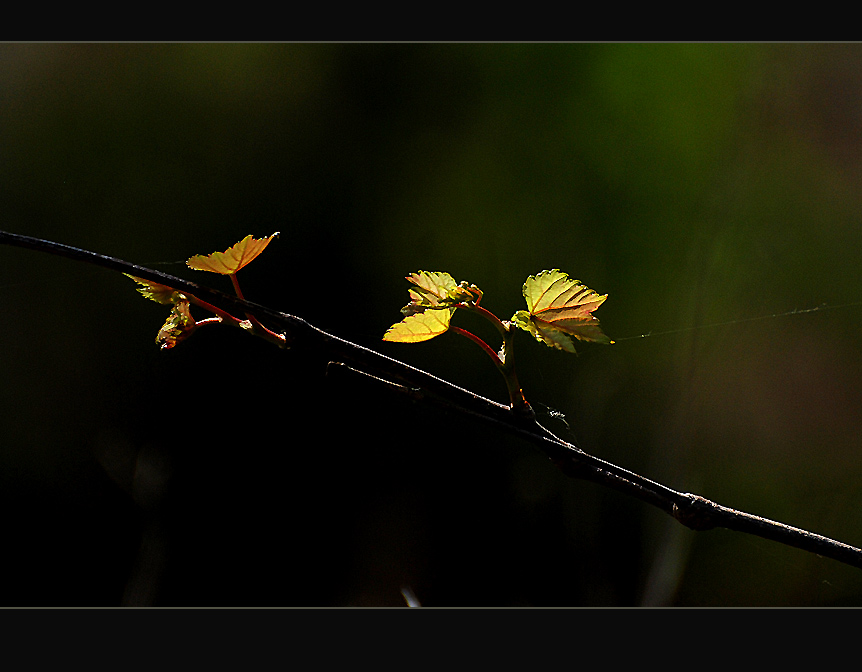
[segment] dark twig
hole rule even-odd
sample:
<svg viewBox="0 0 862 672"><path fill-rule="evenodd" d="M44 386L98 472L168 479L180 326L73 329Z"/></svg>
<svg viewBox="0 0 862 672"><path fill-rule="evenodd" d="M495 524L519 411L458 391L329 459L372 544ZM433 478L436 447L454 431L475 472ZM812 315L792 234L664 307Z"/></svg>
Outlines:
<svg viewBox="0 0 862 672"><path fill-rule="evenodd" d="M307 351L332 364L340 364L343 369L360 373L397 391L406 393L417 402L438 406L492 425L503 431L520 437L537 446L568 476L596 482L637 498L664 511L689 528L699 531L721 527L750 534L821 555L862 569L862 550L810 532L722 506L697 495L679 492L583 452L578 447L559 438L536 421L532 414L513 413L509 407L480 396L421 370L370 349L322 331L300 318L157 271L115 258L50 241L0 231L0 243L35 250L85 262L163 284L206 301L223 310L239 310L284 331L291 348Z"/></svg>

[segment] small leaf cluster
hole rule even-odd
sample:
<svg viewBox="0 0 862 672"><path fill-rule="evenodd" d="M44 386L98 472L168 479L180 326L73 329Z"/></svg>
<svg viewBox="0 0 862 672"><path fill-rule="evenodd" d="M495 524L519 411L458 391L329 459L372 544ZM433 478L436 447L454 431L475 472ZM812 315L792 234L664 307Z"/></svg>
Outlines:
<svg viewBox="0 0 862 672"><path fill-rule="evenodd" d="M168 286L126 274L141 286L137 290L145 297L159 303L173 306L170 314L156 336L156 343L164 350L170 349L189 337L198 328L207 324L226 324L244 329L284 347L287 341L283 334L276 334L259 323L254 316L247 315L245 319L238 318L192 295L178 291ZM255 240L250 234L225 251L204 255L195 255L187 260L187 265L194 270L206 271L229 276L238 297L244 299L236 276L237 272L259 256L276 236L277 232L267 237ZM189 308L192 304L212 312L214 317L196 321Z"/></svg>
<svg viewBox="0 0 862 672"><path fill-rule="evenodd" d="M529 309L516 311L509 323L532 334L535 338L549 346L571 353L576 353L572 339L607 344L613 343L601 330L598 319L591 314L606 300L607 295L600 295L577 280L570 279L566 274L556 269L528 277L522 289ZM457 308L475 308L483 295L479 288L466 282L456 283L449 273L420 271L405 278L416 286L409 289L410 303L402 309L405 318L391 327L384 336L385 341L413 343L428 340L444 333L449 329L451 318Z"/></svg>
<svg viewBox="0 0 862 672"><path fill-rule="evenodd" d="M606 299L608 295L601 295L557 269L529 276L522 287L528 309L517 311L509 321L503 321L480 305L483 294L478 287L465 281L458 284L449 273L420 271L405 277L413 286L408 290L410 301L401 311L406 316L387 330L383 337L384 341L410 343L429 340L451 330L474 341L490 356L506 380L513 408L528 407L518 384L514 369L512 327L524 330L549 347L575 354L574 340L607 344L613 343L600 328L598 319L592 314ZM487 343L471 332L451 325L452 316L458 308L479 313L493 324L504 338L500 352L495 352Z"/></svg>
<svg viewBox="0 0 862 672"><path fill-rule="evenodd" d="M405 278L416 286L408 290L411 301L400 311L406 316L402 321L392 326L384 336L384 340L396 342L419 342L428 340L446 332L449 328L451 317L459 306L477 304L482 295L478 288L465 282L459 284L447 273L419 271Z"/></svg>

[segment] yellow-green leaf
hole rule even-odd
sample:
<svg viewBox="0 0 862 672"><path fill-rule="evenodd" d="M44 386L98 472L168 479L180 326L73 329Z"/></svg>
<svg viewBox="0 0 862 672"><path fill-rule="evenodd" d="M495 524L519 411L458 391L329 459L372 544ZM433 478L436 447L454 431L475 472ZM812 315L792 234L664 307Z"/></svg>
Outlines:
<svg viewBox="0 0 862 672"><path fill-rule="evenodd" d="M464 283L458 284L448 273L420 271L405 278L415 286L408 290L411 302L402 309L405 319L391 327L382 338L387 341L412 343L428 340L446 332L449 328L451 318L459 304L475 300L482 293L475 286Z"/></svg>
<svg viewBox="0 0 862 672"><path fill-rule="evenodd" d="M574 345L570 337L580 340L608 344L613 343L601 330L598 319L590 314L605 301L608 295L600 295L577 280L570 279L565 273L555 269L528 278L523 287L523 292L529 310L516 312L512 319L513 323L547 345L575 354Z"/></svg>
<svg viewBox="0 0 862 672"><path fill-rule="evenodd" d="M159 344L161 349L170 349L183 340L189 337L196 327L195 321L190 312L188 300L180 300L173 307L170 315L158 333L156 339L156 343Z"/></svg>
<svg viewBox="0 0 862 672"><path fill-rule="evenodd" d="M400 322L393 325L384 335L383 340L393 342L414 343L432 339L448 330L450 321L455 308L427 310L406 317Z"/></svg>
<svg viewBox="0 0 862 672"><path fill-rule="evenodd" d="M415 289L408 290L411 302L401 310L404 314L409 315L424 311L429 308L437 307L452 302L448 294L452 291L457 290L458 286L452 276L444 272L434 272L420 271L416 273L412 273L405 278L415 285Z"/></svg>
<svg viewBox="0 0 862 672"><path fill-rule="evenodd" d="M278 231L270 236L260 239L255 239L250 234L224 252L215 252L209 255L197 255L192 257L186 262L191 269L213 272L226 275L232 275L252 261L261 254L274 237L279 236Z"/></svg>
<svg viewBox="0 0 862 672"><path fill-rule="evenodd" d="M161 284L139 278L128 274L123 274L129 277L142 286L137 288L142 295L161 304L173 304L178 300L179 293L172 288Z"/></svg>

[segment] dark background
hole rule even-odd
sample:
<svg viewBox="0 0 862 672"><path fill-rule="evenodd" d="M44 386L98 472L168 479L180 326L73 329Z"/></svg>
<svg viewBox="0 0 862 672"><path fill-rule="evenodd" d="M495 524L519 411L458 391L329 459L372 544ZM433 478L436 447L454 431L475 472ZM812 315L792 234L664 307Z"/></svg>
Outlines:
<svg viewBox="0 0 862 672"><path fill-rule="evenodd" d="M246 235L282 234L240 277L246 296L503 402L506 387L477 346L452 334L418 346L383 343L380 338L407 300L407 272L440 269L483 288L484 305L505 319L524 306L520 290L526 276L557 267L609 297L597 314L615 346L581 345L575 358L518 335L518 362L524 391L549 426L598 456L674 488L862 546L862 288L860 206L862 179L862 45L320 45L42 45L0 44L0 228L94 250L229 290L228 280L183 267L189 255L223 250ZM598 486L567 479L532 447L511 437L412 405L370 381L325 369L325 364L229 329L206 328L172 351L159 352L153 340L168 311L136 294L133 283L118 274L19 248L0 247L0 480L2 605L404 606L403 586L427 606L862 605L862 572L830 560L727 530L693 533L651 507ZM468 314L455 322L494 340L494 332ZM826 304L827 310L770 318ZM564 412L569 428L547 414Z"/></svg>

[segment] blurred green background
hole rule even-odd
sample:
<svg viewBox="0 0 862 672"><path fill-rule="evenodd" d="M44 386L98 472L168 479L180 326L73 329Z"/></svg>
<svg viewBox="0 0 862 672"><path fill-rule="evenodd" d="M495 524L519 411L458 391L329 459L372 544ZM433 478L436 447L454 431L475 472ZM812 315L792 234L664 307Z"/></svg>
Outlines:
<svg viewBox="0 0 862 672"><path fill-rule="evenodd" d="M193 254L223 250L247 234L282 234L240 277L246 296L503 402L506 387L476 345L451 334L418 346L379 341L407 300L407 272L444 270L485 290L484 305L505 319L524 305L520 287L527 275L558 267L609 298L597 314L615 346L581 345L575 358L521 336L518 353L521 383L544 423L593 454L682 491L860 546L862 542L862 355L862 229L859 218L862 177L862 45L165 44L3 44L0 48L0 228L94 250L229 290L227 279L195 273L181 263ZM1 498L3 515L1 605L404 606L403 587L426 606L814 606L862 604L862 571L729 530L693 533L651 507L595 485L567 479L531 446L503 434L414 406L372 383L229 329L205 329L172 351L160 352L152 341L167 311L137 295L131 282L118 274L26 250L2 246L0 253ZM468 314L455 322L495 338ZM774 318L768 316L825 305L830 309Z"/></svg>

